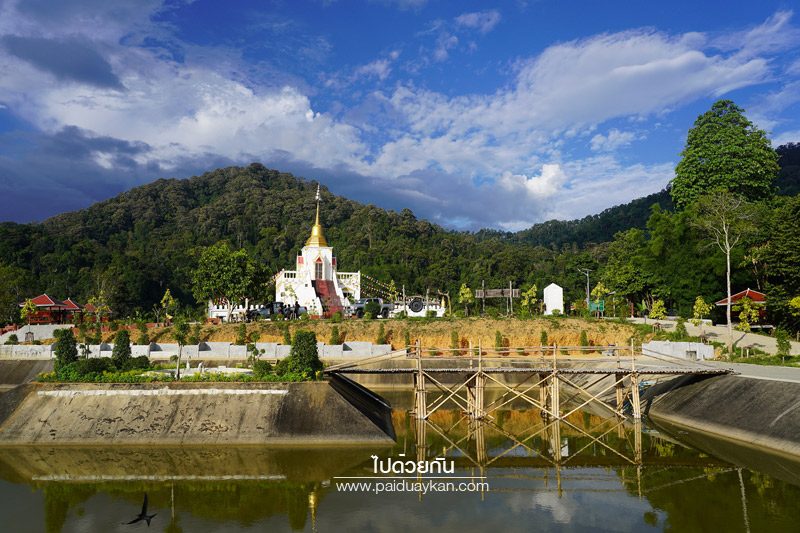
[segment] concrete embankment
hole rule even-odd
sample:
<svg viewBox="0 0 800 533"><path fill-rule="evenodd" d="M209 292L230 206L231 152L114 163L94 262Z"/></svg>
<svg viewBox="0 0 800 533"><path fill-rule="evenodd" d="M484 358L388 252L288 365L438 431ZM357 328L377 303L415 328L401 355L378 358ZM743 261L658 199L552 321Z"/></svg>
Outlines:
<svg viewBox="0 0 800 533"><path fill-rule="evenodd" d="M691 376L678 378L651 388L643 397L646 413L657 425L661 422L717 436L761 449L800 457L800 382L759 379L743 376L725 375L703 379Z"/></svg>
<svg viewBox="0 0 800 533"><path fill-rule="evenodd" d="M370 444L392 442L391 438L366 415L325 382L277 384L193 383L147 384L72 384L68 385L40 384L22 385L0 395L0 445L41 444L125 444L129 445L178 444Z"/></svg>

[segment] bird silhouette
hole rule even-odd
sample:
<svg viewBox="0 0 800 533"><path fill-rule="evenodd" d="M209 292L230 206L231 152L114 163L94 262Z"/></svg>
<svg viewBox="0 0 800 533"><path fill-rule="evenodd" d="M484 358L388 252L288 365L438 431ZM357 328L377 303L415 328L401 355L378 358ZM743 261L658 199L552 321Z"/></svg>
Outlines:
<svg viewBox="0 0 800 533"><path fill-rule="evenodd" d="M137 523L143 520L147 522L148 528L150 525L150 523L153 517L155 517L157 513L150 515L147 514L148 504L148 498L147 493L145 493L141 511L139 515L131 521L123 524L128 525Z"/></svg>

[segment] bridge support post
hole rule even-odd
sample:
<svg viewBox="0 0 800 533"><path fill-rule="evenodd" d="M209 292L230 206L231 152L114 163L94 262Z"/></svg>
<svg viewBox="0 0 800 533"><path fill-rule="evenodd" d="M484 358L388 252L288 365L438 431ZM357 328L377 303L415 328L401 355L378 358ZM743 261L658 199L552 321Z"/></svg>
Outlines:
<svg viewBox="0 0 800 533"><path fill-rule="evenodd" d="M639 389L639 381L637 372L632 372L630 376L631 388L631 400L633 413L633 417L636 421L641 419L641 409Z"/></svg>
<svg viewBox="0 0 800 533"><path fill-rule="evenodd" d="M560 405L560 389L559 384L558 371L554 370L550 378L550 405L552 414L555 420L561 420Z"/></svg>
<svg viewBox="0 0 800 533"><path fill-rule="evenodd" d="M550 408L549 404L548 391L548 381L547 374L543 373L538 373L539 385L539 393L540 403L542 407L542 417L545 419L549 418L548 412Z"/></svg>
<svg viewBox="0 0 800 533"><path fill-rule="evenodd" d="M618 415L622 412L624 399L624 383L623 385L624 374L620 373L616 373L614 376L616 383L615 389L616 393L616 407Z"/></svg>
<svg viewBox="0 0 800 533"><path fill-rule="evenodd" d="M416 363L417 367L414 376L414 381L415 399L414 412L416 420L422 420L427 419L427 399L424 374L421 361L421 347L420 340L417 338L415 347L416 355Z"/></svg>

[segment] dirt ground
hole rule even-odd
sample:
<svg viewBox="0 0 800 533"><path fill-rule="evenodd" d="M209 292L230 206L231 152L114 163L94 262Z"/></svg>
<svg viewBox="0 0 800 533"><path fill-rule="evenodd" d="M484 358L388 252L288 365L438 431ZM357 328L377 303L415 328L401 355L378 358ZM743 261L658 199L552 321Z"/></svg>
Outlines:
<svg viewBox="0 0 800 533"><path fill-rule="evenodd" d="M454 319L423 319L345 320L339 323L323 320L264 322L246 324L247 334L251 341L256 335L258 342L283 342L285 327L291 334L300 329L313 331L320 342L330 342L332 328L337 326L341 341L360 341L377 342L380 328L383 324L386 341L396 349L405 346L406 334L412 344L419 338L423 347L434 347L447 348L451 346L454 331L458 338L459 347L476 346L480 342L483 347L490 348L495 346L496 332L500 332L505 347L540 346L543 331L547 333L547 345L580 346L581 331L585 331L590 345L599 346L613 344L625 347L637 333L635 326L607 321L560 317L559 318L515 319L470 318ZM240 324L224 324L219 326L203 325L200 334L200 341L235 342ZM173 342L169 327L149 331L151 339L156 342Z"/></svg>

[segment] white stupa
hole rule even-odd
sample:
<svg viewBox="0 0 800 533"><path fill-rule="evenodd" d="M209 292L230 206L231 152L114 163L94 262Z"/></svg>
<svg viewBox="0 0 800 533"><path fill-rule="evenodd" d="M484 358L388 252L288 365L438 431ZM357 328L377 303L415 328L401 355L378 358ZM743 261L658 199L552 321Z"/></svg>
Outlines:
<svg viewBox="0 0 800 533"><path fill-rule="evenodd" d="M361 297L361 272L337 272L337 259L333 253L333 248L328 245L320 221L320 194L318 185L316 197L317 204L315 221L312 227L311 234L296 259L296 270L282 270L276 277L276 300L292 306L297 302L308 309L310 315L329 315L342 309Z"/></svg>
<svg viewBox="0 0 800 533"><path fill-rule="evenodd" d="M554 283L552 283L545 287L543 292L545 309L544 315L552 315L555 310L558 310L560 314L564 314L563 292L563 288Z"/></svg>

